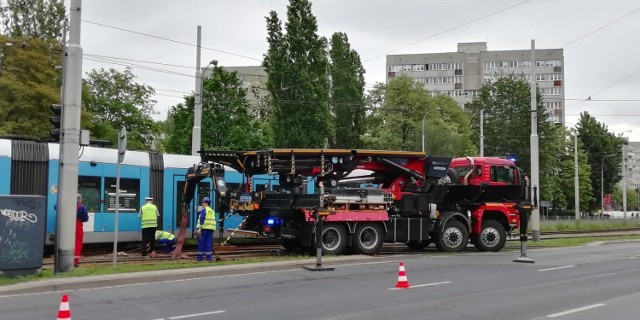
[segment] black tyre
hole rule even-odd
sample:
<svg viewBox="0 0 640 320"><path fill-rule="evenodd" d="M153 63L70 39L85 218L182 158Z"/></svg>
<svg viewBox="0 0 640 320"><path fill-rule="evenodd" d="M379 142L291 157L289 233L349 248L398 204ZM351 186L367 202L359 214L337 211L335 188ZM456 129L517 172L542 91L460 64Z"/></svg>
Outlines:
<svg viewBox="0 0 640 320"><path fill-rule="evenodd" d="M437 239L436 244L437 248L441 251L450 252L458 252L463 250L467 245L469 241L469 232L466 226L461 222L452 218L446 223L446 224L442 232L437 235Z"/></svg>
<svg viewBox="0 0 640 320"><path fill-rule="evenodd" d="M322 246L323 254L336 255L342 254L347 244L347 233L344 225L336 223L325 223L324 226L322 236Z"/></svg>
<svg viewBox="0 0 640 320"><path fill-rule="evenodd" d="M371 255L377 253L380 249L382 245L384 240L384 236L382 227L378 224L374 223L359 223L356 228L353 240L353 245L356 252L362 254Z"/></svg>
<svg viewBox="0 0 640 320"><path fill-rule="evenodd" d="M480 233L477 237L476 241L474 241L474 246L480 251L491 251L495 252L499 251L504 247L506 240L506 232L503 225L495 220L485 220L482 225L482 228Z"/></svg>
<svg viewBox="0 0 640 320"><path fill-rule="evenodd" d="M430 240L425 240L423 241L410 241L406 243L407 247L413 250L423 250L427 248L431 242Z"/></svg>

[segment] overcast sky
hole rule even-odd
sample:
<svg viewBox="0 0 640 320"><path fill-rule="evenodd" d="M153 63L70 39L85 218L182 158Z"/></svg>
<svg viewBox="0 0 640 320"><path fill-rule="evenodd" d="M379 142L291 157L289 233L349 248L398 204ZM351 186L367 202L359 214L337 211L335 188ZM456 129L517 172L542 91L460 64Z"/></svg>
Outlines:
<svg viewBox="0 0 640 320"><path fill-rule="evenodd" d="M538 49L563 48L565 61L565 99L585 99L591 95L592 102L566 101L567 125L574 126L581 111L588 111L616 133L622 133L632 141L640 141L640 57L638 53L640 36L640 1L618 0L393 0L315 0L313 4L313 11L318 21L320 35L328 37L335 31L346 32L353 48L359 52L365 66L367 85L385 81L385 54L455 52L458 42L487 42L489 50L530 49L530 39L535 39ZM85 73L95 68L126 68L115 63L132 63L165 70L169 73L132 68L139 81L157 89L156 119L164 119L169 107L183 101L180 97L193 91L195 84L194 74L196 51L195 47L97 25L97 23L192 44L196 44L196 26L202 26L203 65L214 58L223 66L259 65L263 54L267 50L265 17L271 9L277 12L281 20L286 20L287 0L217 0L195 1L143 0L84 0L83 4L82 45L86 56L82 66ZM177 65L171 66L111 59L107 63L96 55ZM633 101L596 101L592 100L637 100Z"/></svg>

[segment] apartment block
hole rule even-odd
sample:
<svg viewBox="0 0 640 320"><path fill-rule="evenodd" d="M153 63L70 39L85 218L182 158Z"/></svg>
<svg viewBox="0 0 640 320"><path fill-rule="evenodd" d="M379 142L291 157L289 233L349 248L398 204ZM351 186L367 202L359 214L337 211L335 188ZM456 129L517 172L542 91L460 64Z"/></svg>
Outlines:
<svg viewBox="0 0 640 320"><path fill-rule="evenodd" d="M492 81L496 76L510 74L522 75L527 81L531 81L531 49L488 51L486 42L475 42L473 43L458 43L457 52L413 54L393 55L387 55L386 68L386 76L387 82L396 77L405 76L413 78L416 83L422 84L433 95L445 94L451 97L463 107L475 97L483 84ZM536 82L542 93L542 102L549 117L550 122L561 125L565 122L564 64L563 49L535 49L536 60L535 64Z"/></svg>

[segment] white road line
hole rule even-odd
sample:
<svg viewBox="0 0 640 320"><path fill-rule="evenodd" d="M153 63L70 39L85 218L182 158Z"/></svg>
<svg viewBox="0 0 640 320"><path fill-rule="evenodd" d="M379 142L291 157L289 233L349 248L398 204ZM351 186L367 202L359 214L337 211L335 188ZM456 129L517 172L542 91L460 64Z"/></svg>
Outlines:
<svg viewBox="0 0 640 320"><path fill-rule="evenodd" d="M569 314L587 310L599 307L605 306L607 304L598 303L600 304L596 304L570 310L562 312L549 315L546 316L549 318L553 318L563 316Z"/></svg>
<svg viewBox="0 0 640 320"><path fill-rule="evenodd" d="M568 266L556 267L554 268L542 269L536 271L542 272L556 270L570 268L575 267L575 265L569 265Z"/></svg>
<svg viewBox="0 0 640 320"><path fill-rule="evenodd" d="M189 318L193 317L197 317L207 315L223 313L226 312L223 310L217 310L219 311L214 311L202 313L185 315L179 316L169 317L168 319L172 320L179 319Z"/></svg>
<svg viewBox="0 0 640 320"><path fill-rule="evenodd" d="M449 284L452 282L446 281L444 282L431 283L425 284L415 285L411 285L410 288L415 288L431 286L439 285L444 284ZM403 290L405 289L395 288L389 288L389 290Z"/></svg>

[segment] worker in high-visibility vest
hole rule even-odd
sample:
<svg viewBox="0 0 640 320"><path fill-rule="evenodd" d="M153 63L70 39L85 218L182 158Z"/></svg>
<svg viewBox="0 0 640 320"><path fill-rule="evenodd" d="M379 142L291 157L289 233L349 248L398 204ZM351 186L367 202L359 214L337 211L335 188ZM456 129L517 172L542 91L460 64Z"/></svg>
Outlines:
<svg viewBox="0 0 640 320"><path fill-rule="evenodd" d="M165 253L173 251L177 242L176 237L172 233L165 231L161 230L157 230L155 233L156 246L160 252L165 252Z"/></svg>
<svg viewBox="0 0 640 320"><path fill-rule="evenodd" d="M196 228L197 228L196 235L199 237L198 242L197 261L202 261L203 255L206 257L207 261L212 261L213 249L213 233L216 228L215 211L210 207L211 201L208 197L204 197L201 202L203 207L199 212ZM220 261L220 258L216 256L216 261Z"/></svg>
<svg viewBox="0 0 640 320"><path fill-rule="evenodd" d="M153 253L155 248L154 247L154 243L155 233L157 226L157 220L159 216L159 212L157 208L153 203L153 197L146 197L146 204L142 206L139 216L141 220L142 240L142 256L146 256L148 252L149 253Z"/></svg>

